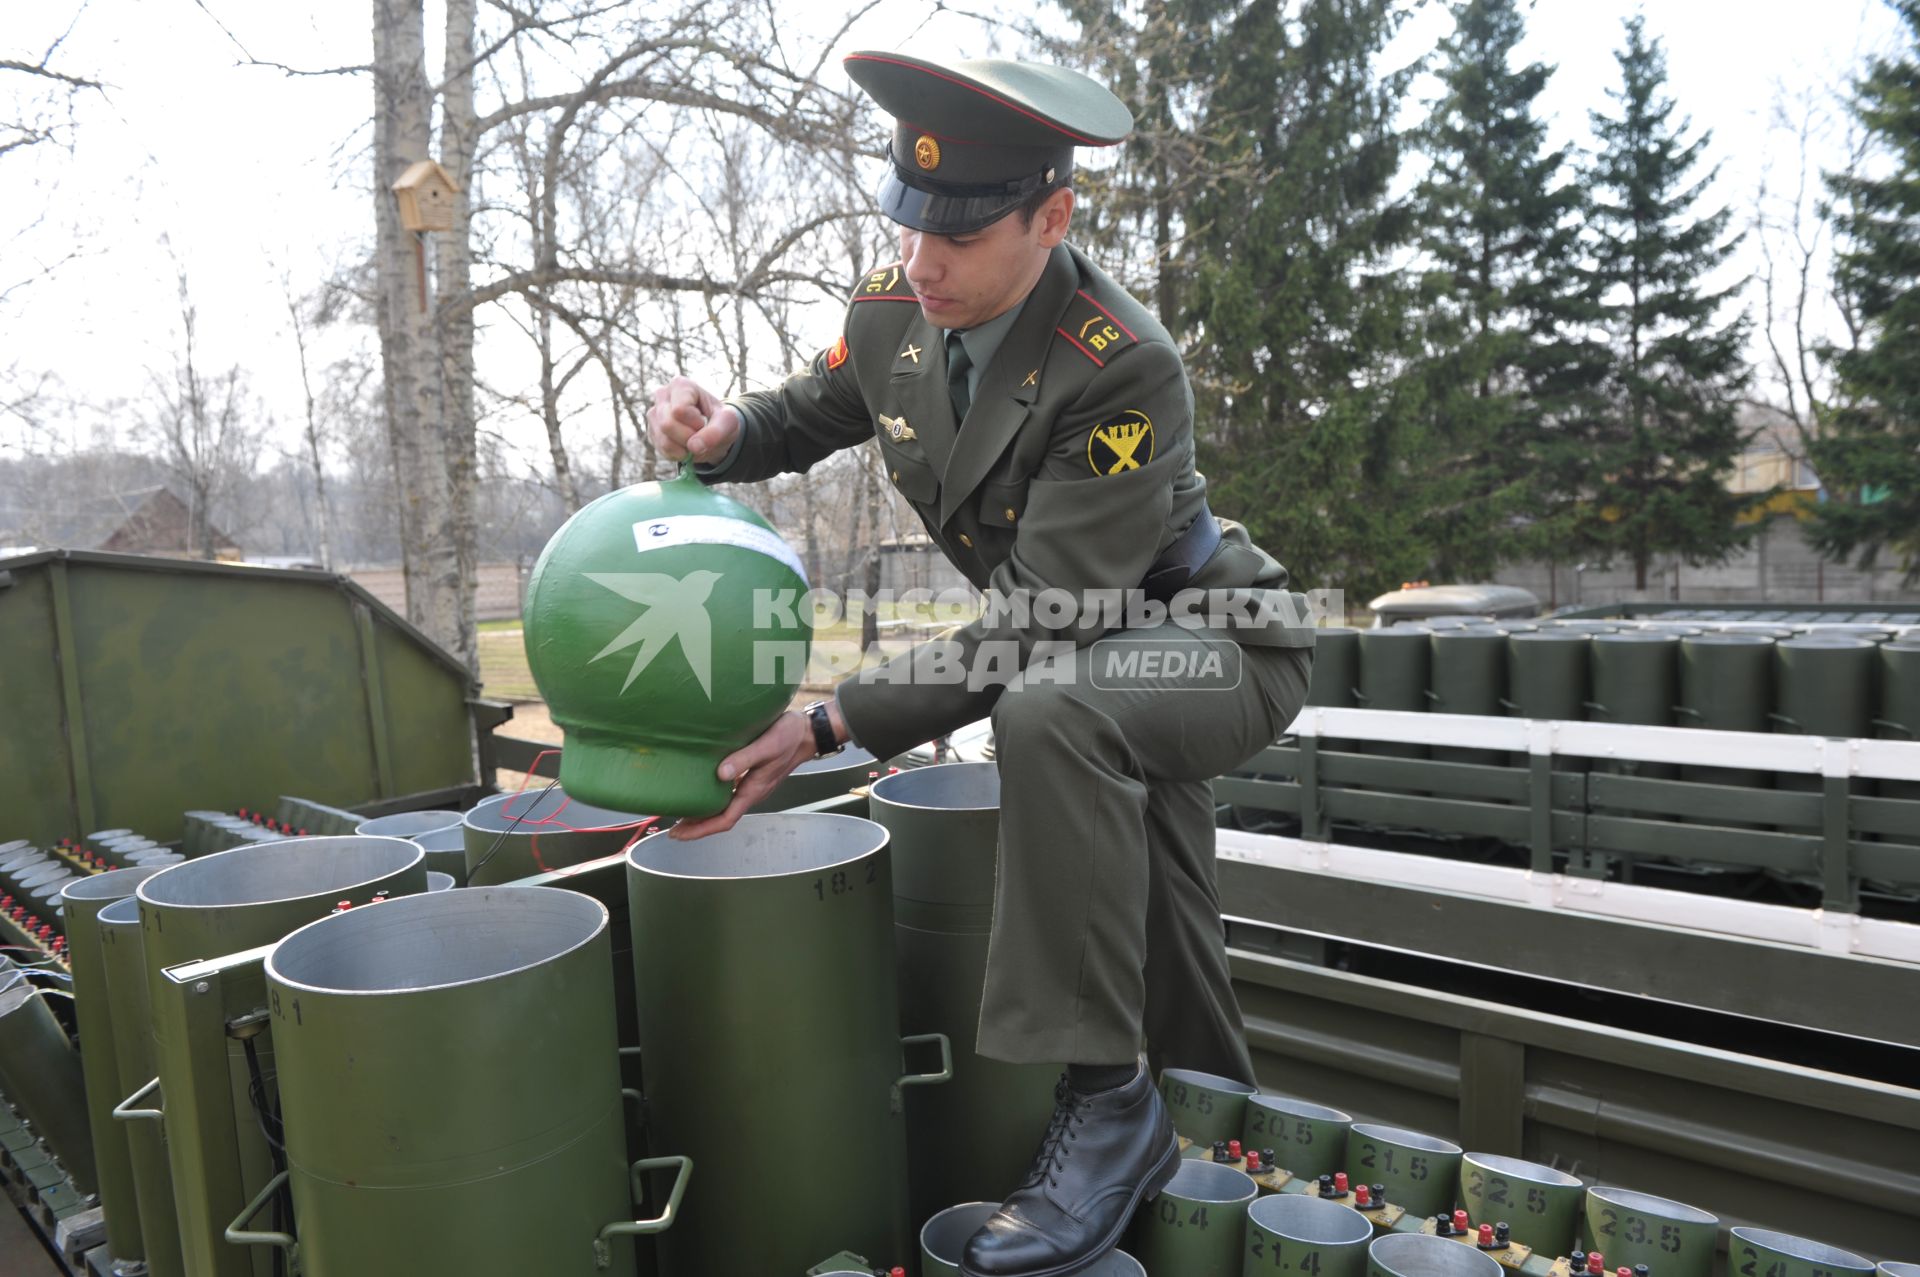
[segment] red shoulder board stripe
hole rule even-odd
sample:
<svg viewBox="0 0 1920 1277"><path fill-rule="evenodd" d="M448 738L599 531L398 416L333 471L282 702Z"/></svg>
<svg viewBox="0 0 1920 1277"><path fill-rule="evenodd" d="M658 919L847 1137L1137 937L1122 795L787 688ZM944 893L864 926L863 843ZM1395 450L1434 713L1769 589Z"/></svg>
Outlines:
<svg viewBox="0 0 1920 1277"><path fill-rule="evenodd" d="M1078 291L1073 301L1069 304L1057 331L1097 366L1103 367L1122 349L1137 342L1137 336L1111 312L1082 291Z"/></svg>
<svg viewBox="0 0 1920 1277"><path fill-rule="evenodd" d="M1057 327L1056 332L1077 348L1084 354L1098 367L1105 367L1105 361L1077 339L1063 327Z"/></svg>
<svg viewBox="0 0 1920 1277"><path fill-rule="evenodd" d="M887 300L898 301L918 301L907 281L900 263L896 263L869 273L856 288L852 300L857 301Z"/></svg>

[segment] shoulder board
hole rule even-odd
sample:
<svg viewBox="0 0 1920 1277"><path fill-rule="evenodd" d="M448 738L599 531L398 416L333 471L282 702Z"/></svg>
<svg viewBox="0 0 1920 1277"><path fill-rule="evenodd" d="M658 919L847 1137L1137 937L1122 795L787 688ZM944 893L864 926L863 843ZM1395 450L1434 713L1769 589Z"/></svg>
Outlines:
<svg viewBox="0 0 1920 1277"><path fill-rule="evenodd" d="M1096 366L1101 368L1123 349L1137 342L1136 334L1110 310L1099 303L1084 290L1078 290L1067 307L1056 332Z"/></svg>
<svg viewBox="0 0 1920 1277"><path fill-rule="evenodd" d="M851 300L855 302L883 300L896 301L918 301L916 296L906 279L901 263L895 263L869 272L856 286Z"/></svg>

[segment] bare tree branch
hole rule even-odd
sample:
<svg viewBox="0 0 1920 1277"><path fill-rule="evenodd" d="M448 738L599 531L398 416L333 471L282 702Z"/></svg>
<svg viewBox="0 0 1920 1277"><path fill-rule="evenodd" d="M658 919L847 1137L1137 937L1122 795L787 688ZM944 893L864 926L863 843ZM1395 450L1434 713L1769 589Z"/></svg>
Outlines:
<svg viewBox="0 0 1920 1277"><path fill-rule="evenodd" d="M105 85L98 81L53 70L42 63L32 64L10 59L0 59L0 70L13 71L56 81L75 89L104 90Z"/></svg>

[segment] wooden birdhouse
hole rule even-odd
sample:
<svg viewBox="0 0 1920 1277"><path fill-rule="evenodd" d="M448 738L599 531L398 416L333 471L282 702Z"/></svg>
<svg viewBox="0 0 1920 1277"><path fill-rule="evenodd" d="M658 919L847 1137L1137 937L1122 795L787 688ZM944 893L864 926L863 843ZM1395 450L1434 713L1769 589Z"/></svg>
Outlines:
<svg viewBox="0 0 1920 1277"><path fill-rule="evenodd" d="M445 169L434 160L426 159L413 163L392 187L397 197L401 222L407 230L418 232L448 231L452 228L454 197L460 190Z"/></svg>

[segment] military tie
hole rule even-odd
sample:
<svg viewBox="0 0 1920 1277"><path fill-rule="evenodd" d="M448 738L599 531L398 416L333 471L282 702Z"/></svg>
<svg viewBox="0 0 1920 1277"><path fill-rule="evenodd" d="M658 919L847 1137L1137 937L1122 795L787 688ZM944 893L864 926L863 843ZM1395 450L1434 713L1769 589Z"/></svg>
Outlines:
<svg viewBox="0 0 1920 1277"><path fill-rule="evenodd" d="M971 400L967 377L972 362L958 332L948 332L946 340L948 367L948 386L956 424L964 420Z"/></svg>

